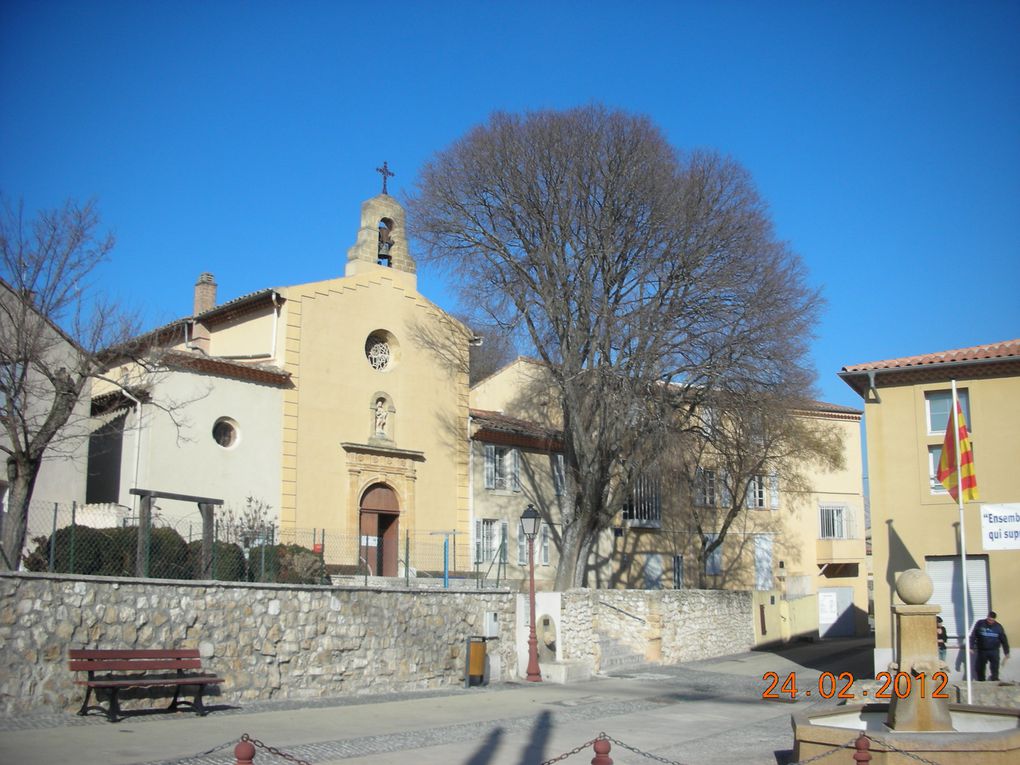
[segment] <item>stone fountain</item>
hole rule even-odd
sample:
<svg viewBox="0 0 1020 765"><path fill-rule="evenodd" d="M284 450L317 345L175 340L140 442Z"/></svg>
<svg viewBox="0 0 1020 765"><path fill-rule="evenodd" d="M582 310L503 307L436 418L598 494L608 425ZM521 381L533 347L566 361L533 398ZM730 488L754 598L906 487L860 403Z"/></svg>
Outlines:
<svg viewBox="0 0 1020 765"><path fill-rule="evenodd" d="M863 731L872 739L872 764L905 763L913 759L895 750L906 752L943 765L1013 765L1020 763L1020 709L951 704L947 693L936 694L940 684L934 675L949 669L937 656L936 619L941 607L926 604L933 591L931 579L921 569L912 569L901 574L896 583L896 591L903 603L893 607L897 630L893 664L888 667L891 678L889 702L838 706L819 712L795 715L792 720L795 741L794 760L798 762L846 746ZM846 750L847 763L852 755Z"/></svg>

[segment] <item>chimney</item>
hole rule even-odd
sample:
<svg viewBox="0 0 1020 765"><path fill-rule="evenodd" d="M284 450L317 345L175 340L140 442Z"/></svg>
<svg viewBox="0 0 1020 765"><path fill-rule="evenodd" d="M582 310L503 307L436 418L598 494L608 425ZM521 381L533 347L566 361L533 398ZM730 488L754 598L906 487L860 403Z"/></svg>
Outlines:
<svg viewBox="0 0 1020 765"><path fill-rule="evenodd" d="M198 316L214 308L216 304L216 296L217 286L211 273L202 273L195 285L194 292L194 304L193 315ZM190 347L206 355L210 353L211 336L208 328L202 323L195 320L192 324L192 331Z"/></svg>
<svg viewBox="0 0 1020 765"><path fill-rule="evenodd" d="M194 306L193 315L197 316L214 308L216 304L216 299L217 285L212 274L207 272L201 274L195 285L194 292Z"/></svg>

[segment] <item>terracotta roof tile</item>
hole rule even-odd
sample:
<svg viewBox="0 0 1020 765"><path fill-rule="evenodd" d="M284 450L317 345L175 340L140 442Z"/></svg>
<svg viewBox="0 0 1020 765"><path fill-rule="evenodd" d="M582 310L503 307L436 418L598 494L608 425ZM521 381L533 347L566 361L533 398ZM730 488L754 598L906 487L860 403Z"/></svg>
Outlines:
<svg viewBox="0 0 1020 765"><path fill-rule="evenodd" d="M899 369L932 366L944 363L995 360L1020 359L1020 338L995 343L906 357L845 366L842 371L846 373L863 372L874 370Z"/></svg>
<svg viewBox="0 0 1020 765"><path fill-rule="evenodd" d="M851 407L819 401L812 400L804 402L803 411L810 413L823 413L852 415L863 416L863 411L859 409Z"/></svg>
<svg viewBox="0 0 1020 765"><path fill-rule="evenodd" d="M224 377L279 386L287 386L290 382L290 374L272 365L243 363L235 360L200 355L196 353L177 351L167 351L160 359L165 365L172 368L192 370Z"/></svg>
<svg viewBox="0 0 1020 765"><path fill-rule="evenodd" d="M558 439L562 437L561 431L544 427L538 424L509 416L497 411L483 410L472 408L470 414L473 420L485 430L506 432L540 438L553 439Z"/></svg>

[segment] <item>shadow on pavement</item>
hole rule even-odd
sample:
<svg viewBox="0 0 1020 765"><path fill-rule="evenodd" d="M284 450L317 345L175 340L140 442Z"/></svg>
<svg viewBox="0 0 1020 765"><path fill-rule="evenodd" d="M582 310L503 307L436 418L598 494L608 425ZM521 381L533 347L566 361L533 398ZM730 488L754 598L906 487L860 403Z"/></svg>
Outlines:
<svg viewBox="0 0 1020 765"><path fill-rule="evenodd" d="M503 736L503 728L496 728L487 736L478 749L465 763L465 765L488 765L497 749Z"/></svg>
<svg viewBox="0 0 1020 765"><path fill-rule="evenodd" d="M545 760L545 748L551 733L552 725L552 714L548 711L543 711L537 718L533 727L528 745L521 756L520 765L531 765Z"/></svg>
<svg viewBox="0 0 1020 765"><path fill-rule="evenodd" d="M754 653L770 653L805 668L837 674L848 672L856 679L871 679L874 675L874 664L873 659L874 637L866 638L837 638L814 641L801 641L781 646L765 647L754 649Z"/></svg>
<svg viewBox="0 0 1020 765"><path fill-rule="evenodd" d="M543 711L536 719L531 730L529 740L526 747L521 754L520 765L532 765L545 759L545 749L552 730L552 714L548 711ZM472 756L465 761L465 765L489 765L495 761L495 756L504 735L504 729L500 727L492 730Z"/></svg>

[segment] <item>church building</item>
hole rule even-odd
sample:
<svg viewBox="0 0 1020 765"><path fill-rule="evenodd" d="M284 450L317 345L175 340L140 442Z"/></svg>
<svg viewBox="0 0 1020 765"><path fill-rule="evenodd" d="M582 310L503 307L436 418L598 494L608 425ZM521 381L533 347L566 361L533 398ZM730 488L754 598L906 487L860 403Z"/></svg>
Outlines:
<svg viewBox="0 0 1020 765"><path fill-rule="evenodd" d="M132 488L223 499L225 507L242 508L250 496L269 506L282 536L301 530L326 530L343 538L325 540L326 562L346 548L339 563L362 562L372 575L397 576L406 533L457 532L466 542L470 528L468 486L468 353L471 331L418 292L415 262L408 248L404 209L385 192L362 203L360 225L343 274L307 284L267 288L218 305L213 275L201 274L195 287L193 313L141 337L156 361L154 372L125 362L110 372L126 389L96 386L92 411L105 422L92 439L87 502L137 506ZM197 520L196 505L161 498L158 503L163 520L186 536ZM467 565L470 547L464 543L458 556Z"/></svg>

